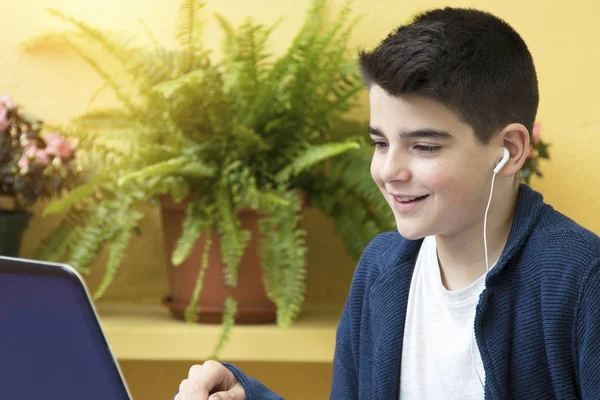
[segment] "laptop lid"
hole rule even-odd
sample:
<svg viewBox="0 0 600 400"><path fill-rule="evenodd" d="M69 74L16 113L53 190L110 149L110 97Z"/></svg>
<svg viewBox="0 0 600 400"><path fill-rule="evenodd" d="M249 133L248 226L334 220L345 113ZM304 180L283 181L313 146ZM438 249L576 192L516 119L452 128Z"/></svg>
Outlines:
<svg viewBox="0 0 600 400"><path fill-rule="evenodd" d="M80 275L69 265L4 257L0 257L0 399L41 400L132 400L128 389L104 335L88 291Z"/></svg>

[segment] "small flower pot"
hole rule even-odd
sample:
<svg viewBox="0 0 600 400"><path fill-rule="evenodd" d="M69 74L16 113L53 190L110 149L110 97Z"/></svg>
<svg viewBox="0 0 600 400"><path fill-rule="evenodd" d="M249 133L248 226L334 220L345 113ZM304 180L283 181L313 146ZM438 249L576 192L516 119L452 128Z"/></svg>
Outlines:
<svg viewBox="0 0 600 400"><path fill-rule="evenodd" d="M29 213L12 211L0 210L0 256L18 257L23 232L27 227L32 214Z"/></svg>

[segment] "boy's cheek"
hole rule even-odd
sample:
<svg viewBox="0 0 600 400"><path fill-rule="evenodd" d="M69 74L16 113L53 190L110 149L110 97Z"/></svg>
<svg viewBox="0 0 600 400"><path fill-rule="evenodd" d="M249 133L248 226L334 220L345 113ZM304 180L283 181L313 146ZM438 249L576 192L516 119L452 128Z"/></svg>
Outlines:
<svg viewBox="0 0 600 400"><path fill-rule="evenodd" d="M378 159L378 157L374 156L371 162L370 166L370 170L371 176L375 183L383 190L383 182L380 175L380 171L382 166L381 160Z"/></svg>

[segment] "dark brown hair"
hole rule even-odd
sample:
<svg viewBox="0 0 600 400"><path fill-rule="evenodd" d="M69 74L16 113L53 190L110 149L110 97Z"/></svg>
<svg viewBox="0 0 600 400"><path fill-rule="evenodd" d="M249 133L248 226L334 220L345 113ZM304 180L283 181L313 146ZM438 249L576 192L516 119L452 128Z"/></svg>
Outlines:
<svg viewBox="0 0 600 400"><path fill-rule="evenodd" d="M525 43L518 33L504 21L489 13L473 9L445 8L431 10L417 16L410 24L401 26L391 33L371 52L359 51L359 64L365 83L370 88L374 83L392 95L418 94L440 101L457 113L463 120L471 126L480 142L487 144L494 133L510 123L521 123L532 133L539 101L538 84L533 59Z"/></svg>

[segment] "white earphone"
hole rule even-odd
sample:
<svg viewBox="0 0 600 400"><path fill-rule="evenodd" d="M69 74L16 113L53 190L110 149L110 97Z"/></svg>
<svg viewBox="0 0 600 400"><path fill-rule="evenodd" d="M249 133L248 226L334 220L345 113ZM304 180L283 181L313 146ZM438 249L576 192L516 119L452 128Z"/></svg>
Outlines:
<svg viewBox="0 0 600 400"><path fill-rule="evenodd" d="M486 276L489 271L489 265L487 245L487 217L489 209L491 202L496 174L499 172L508 161L510 157L510 153L508 149L504 147L503 157L493 170L494 174L492 180L490 195L485 213L484 220L484 247L485 251L486 271ZM481 386L485 389L484 383L480 375L476 365L473 350L473 336L471 336L471 352L473 365L477 376L480 382Z"/></svg>
<svg viewBox="0 0 600 400"><path fill-rule="evenodd" d="M497 174L508 161L510 156L509 150L505 147L503 148L504 150L503 157L501 160L493 170L494 174Z"/></svg>

